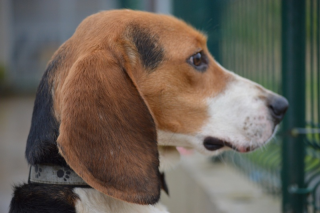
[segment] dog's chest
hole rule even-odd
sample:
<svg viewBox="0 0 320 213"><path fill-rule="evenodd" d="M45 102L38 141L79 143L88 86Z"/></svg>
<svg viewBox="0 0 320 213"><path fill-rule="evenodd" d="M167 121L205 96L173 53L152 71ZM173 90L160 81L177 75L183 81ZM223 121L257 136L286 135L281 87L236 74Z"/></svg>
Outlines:
<svg viewBox="0 0 320 213"><path fill-rule="evenodd" d="M77 213L135 213L169 213L164 206L160 204L152 205L141 205L129 203L119 200L113 198L103 194L94 189L80 188L75 188L74 191L80 199L76 203L75 207Z"/></svg>

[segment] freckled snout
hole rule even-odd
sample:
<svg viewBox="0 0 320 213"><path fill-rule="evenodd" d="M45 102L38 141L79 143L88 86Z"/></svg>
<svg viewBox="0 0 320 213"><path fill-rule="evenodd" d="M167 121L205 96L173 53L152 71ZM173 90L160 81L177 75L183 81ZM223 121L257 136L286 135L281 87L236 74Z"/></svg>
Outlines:
<svg viewBox="0 0 320 213"><path fill-rule="evenodd" d="M268 98L267 102L269 109L270 113L274 119L275 123L277 123L278 124L283 118L289 106L289 104L286 98L283 97L278 95L272 95Z"/></svg>

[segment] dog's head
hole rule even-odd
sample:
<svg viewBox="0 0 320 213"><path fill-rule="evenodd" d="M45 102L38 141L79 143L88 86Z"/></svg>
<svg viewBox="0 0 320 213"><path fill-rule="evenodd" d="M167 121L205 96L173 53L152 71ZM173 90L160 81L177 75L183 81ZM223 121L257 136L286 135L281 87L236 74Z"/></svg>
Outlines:
<svg viewBox="0 0 320 213"><path fill-rule="evenodd" d="M30 164L45 163L67 164L92 187L108 195L125 201L143 204L154 203L159 200L161 176L159 170L159 157L158 150L170 146L181 146L193 148L205 154L215 154L217 150L232 148L241 152L250 151L264 144L269 140L288 107L286 99L273 93L254 83L226 70L215 61L208 51L205 36L178 19L168 16L124 10L97 13L89 17L82 22L72 37L62 45L54 55L40 84L36 98L31 128L27 143L26 156Z"/></svg>

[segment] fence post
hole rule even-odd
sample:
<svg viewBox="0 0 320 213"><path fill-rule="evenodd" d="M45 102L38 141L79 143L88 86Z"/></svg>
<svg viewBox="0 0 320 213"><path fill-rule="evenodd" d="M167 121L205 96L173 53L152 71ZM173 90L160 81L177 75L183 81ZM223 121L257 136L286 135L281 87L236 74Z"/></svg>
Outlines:
<svg viewBox="0 0 320 213"><path fill-rule="evenodd" d="M294 136L289 132L295 127L305 127L305 50L306 46L305 35L305 8L306 8L304 0L282 0L282 84L283 94L288 100L290 105L283 124L283 132L288 133L284 138L282 152L282 194L283 192L282 211L285 213L302 213L304 208L305 198L304 194L300 193L298 189L303 188L304 184L304 165L305 149L302 135Z"/></svg>
<svg viewBox="0 0 320 213"><path fill-rule="evenodd" d="M136 9L142 9L140 8L141 6L141 1L127 0L119 0L120 9L121 8Z"/></svg>

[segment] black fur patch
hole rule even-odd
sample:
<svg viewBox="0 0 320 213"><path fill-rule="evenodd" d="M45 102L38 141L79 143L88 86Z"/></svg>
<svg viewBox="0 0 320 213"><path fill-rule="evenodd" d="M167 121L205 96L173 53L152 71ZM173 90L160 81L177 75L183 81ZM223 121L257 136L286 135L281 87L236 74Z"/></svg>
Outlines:
<svg viewBox="0 0 320 213"><path fill-rule="evenodd" d="M65 56L63 50L62 53L58 54L49 64L46 71L43 76L37 91L34 106L32 118L31 126L27 141L26 151L25 153L28 163L33 165L38 164L43 164L48 163L55 164L63 166L67 165L65 161L58 151L56 140L59 134L59 124L53 114L52 82L48 82L50 78L61 63Z"/></svg>
<svg viewBox="0 0 320 213"><path fill-rule="evenodd" d="M136 24L132 24L134 25L131 25L131 36L140 56L140 58L145 68L150 70L151 71L158 67L158 66L162 61L164 57L164 51L158 40L158 36L152 33L147 29L143 28Z"/></svg>
<svg viewBox="0 0 320 213"><path fill-rule="evenodd" d="M23 184L25 185L18 186L14 188L14 192L12 200L11 200L9 213L53 213L62 212L75 213L75 206L76 199L78 199L77 195L73 192L71 187L58 185L45 185L27 184Z"/></svg>
<svg viewBox="0 0 320 213"><path fill-rule="evenodd" d="M169 197L169 191L168 186L165 179L165 173L161 173L160 175L161 185L161 189L163 189L166 193Z"/></svg>

